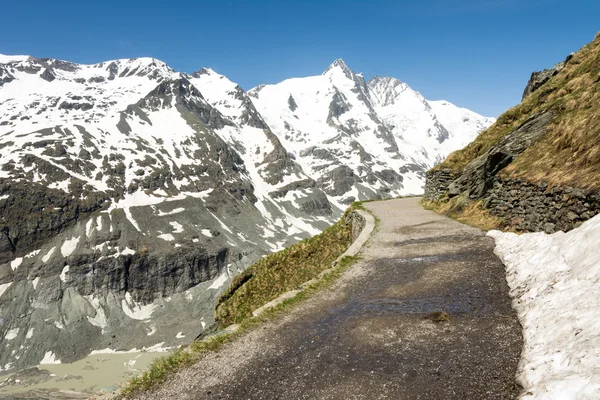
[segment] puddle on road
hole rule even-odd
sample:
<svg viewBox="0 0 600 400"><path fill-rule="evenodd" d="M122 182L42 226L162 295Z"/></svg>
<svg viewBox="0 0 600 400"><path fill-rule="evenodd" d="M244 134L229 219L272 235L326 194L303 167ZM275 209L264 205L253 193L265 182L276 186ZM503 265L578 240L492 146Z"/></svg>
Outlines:
<svg viewBox="0 0 600 400"><path fill-rule="evenodd" d="M26 373L22 372L0 376L0 399L12 398L16 395L23 394L17 398L27 398L27 393L31 394L35 393L36 397L29 398L54 399L63 399L86 398L90 395L98 393L115 391L120 383L138 375L149 366L153 360L168 354L164 352L135 352L137 353L114 354L98 354L89 356L72 364L47 364L39 366L40 371ZM73 391L82 395L80 397L75 393L67 393Z"/></svg>

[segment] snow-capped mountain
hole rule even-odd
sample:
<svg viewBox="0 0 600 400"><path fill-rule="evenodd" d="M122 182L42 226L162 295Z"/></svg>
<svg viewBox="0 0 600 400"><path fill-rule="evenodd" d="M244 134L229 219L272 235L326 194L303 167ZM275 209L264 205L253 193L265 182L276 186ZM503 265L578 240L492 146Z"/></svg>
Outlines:
<svg viewBox="0 0 600 400"><path fill-rule="evenodd" d="M155 58L124 59L85 65L51 59L0 55L0 336L0 368L8 370L44 362L69 362L101 349L122 350L178 345L192 339L212 322L213 300L231 277L261 256L319 232L339 217L346 204L356 199L421 192L424 170L472 137L492 121L444 102L428 102L406 85L390 78L376 78L367 82L338 59L322 76L287 80L277 85L257 87L248 93L225 77L207 68L192 74L179 73Z"/></svg>
<svg viewBox="0 0 600 400"><path fill-rule="evenodd" d="M494 121L445 102L428 102L423 96L395 78L376 77L366 82L362 75L355 73L339 58L320 76L289 79L275 85L262 85L248 91L257 108L269 126L304 169L328 195L333 204L342 207L357 199L422 193L423 173L448 154L469 142L483 129Z"/></svg>

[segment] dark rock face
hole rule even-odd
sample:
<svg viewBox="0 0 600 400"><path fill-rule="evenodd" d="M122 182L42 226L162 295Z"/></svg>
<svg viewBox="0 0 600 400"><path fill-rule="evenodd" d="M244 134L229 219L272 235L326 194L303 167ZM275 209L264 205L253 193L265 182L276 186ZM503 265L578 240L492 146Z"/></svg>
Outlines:
<svg viewBox="0 0 600 400"><path fill-rule="evenodd" d="M39 76L43 79L49 82L51 82L55 80L56 78L55 74L53 72L50 68L46 68L42 74Z"/></svg>
<svg viewBox="0 0 600 400"><path fill-rule="evenodd" d="M522 99L524 99L540 87L550 79L561 71L572 57L573 57L573 53L567 57L565 61L559 63L552 67L552 68L537 72L533 72L523 93Z"/></svg>
<svg viewBox="0 0 600 400"><path fill-rule="evenodd" d="M79 218L108 206L109 195L101 192L86 193L87 198L80 201L81 193L68 194L60 190L46 188L39 184L23 181L12 182L0 179L0 195L8 196L8 198L0 201L0 229L3 233L0 237L0 264L34 250L39 244L72 226Z"/></svg>
<svg viewBox="0 0 600 400"><path fill-rule="evenodd" d="M462 175L448 186L448 193L450 197L456 196L465 191L467 191L470 198L475 199L482 198L489 190L492 187L495 175L513 161L513 159L524 151L538 140L545 134L547 126L554 116L549 112L533 115L517 129L505 137L498 145L493 147L467 165ZM431 191L437 189L428 189Z"/></svg>
<svg viewBox="0 0 600 400"><path fill-rule="evenodd" d="M356 176L353 170L347 166L342 165L322 175L317 181L317 186L330 196L339 196L349 191L357 180L360 181L360 177Z"/></svg>
<svg viewBox="0 0 600 400"><path fill-rule="evenodd" d="M333 120L339 118L343 114L349 111L351 106L348 104L347 100L344 95L337 91L333 95L329 108L329 113L327 119L328 123L333 123Z"/></svg>
<svg viewBox="0 0 600 400"><path fill-rule="evenodd" d="M293 113L298 107L296 103L295 100L291 94L290 95L288 99L288 104L289 108Z"/></svg>

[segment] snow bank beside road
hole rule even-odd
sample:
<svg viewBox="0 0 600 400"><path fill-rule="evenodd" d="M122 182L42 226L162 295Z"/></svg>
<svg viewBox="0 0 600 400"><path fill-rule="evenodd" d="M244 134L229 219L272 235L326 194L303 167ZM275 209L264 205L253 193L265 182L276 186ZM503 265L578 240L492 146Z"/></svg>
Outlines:
<svg viewBox="0 0 600 400"><path fill-rule="evenodd" d="M521 398L529 400L538 399L556 399L567 400L600 399L600 215L567 233L559 232L551 235L536 233L518 235L491 230L488 235L496 240L495 252L506 266L507 279L513 304L523 328L524 348L516 377L524 388Z"/></svg>

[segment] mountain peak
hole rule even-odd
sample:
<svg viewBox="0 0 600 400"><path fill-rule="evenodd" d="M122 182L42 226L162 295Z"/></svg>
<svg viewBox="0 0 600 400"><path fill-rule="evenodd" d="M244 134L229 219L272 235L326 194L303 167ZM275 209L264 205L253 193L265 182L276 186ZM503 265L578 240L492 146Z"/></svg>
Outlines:
<svg viewBox="0 0 600 400"><path fill-rule="evenodd" d="M331 71L335 70L336 68L340 68L346 75L350 75L353 73L350 69L346 64L343 59L339 58L338 58L324 71L323 75L325 75Z"/></svg>

